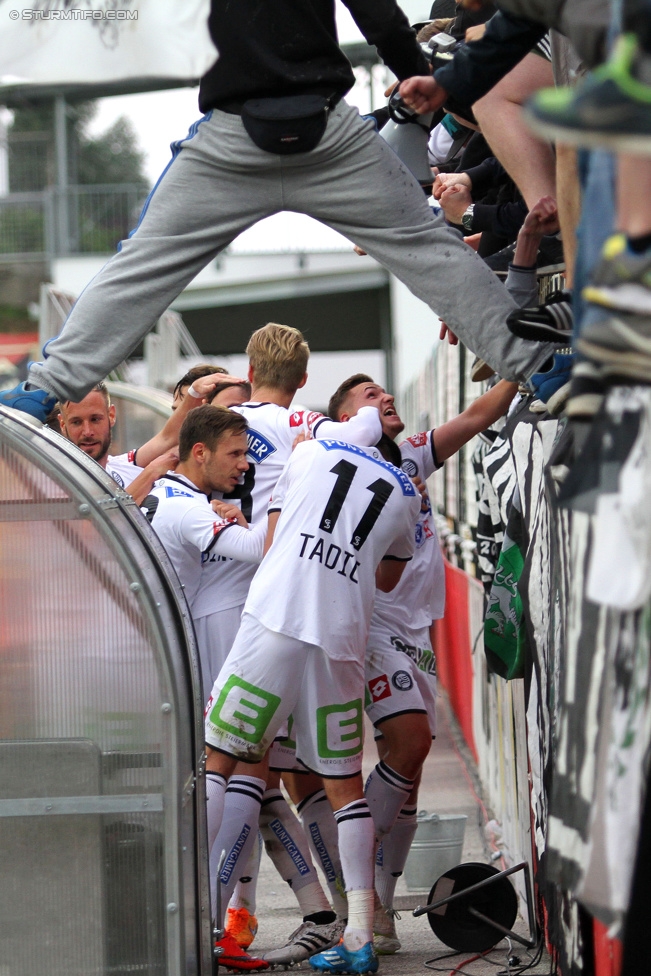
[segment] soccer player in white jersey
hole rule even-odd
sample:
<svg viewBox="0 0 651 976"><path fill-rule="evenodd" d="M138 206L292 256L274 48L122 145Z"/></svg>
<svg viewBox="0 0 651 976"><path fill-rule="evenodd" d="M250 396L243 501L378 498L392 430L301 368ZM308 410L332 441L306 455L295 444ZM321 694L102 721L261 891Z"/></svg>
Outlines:
<svg viewBox="0 0 651 976"><path fill-rule="evenodd" d="M141 504L156 478L176 464L176 448L180 428L189 411L211 396L217 385L224 386L227 382L235 385L241 383L240 379L221 372L217 375L205 374L196 378L196 385L189 388L179 410L173 413L160 432L139 448L120 455L110 455L111 434L116 421L116 411L105 384L100 382L80 403L68 401L60 403L58 416L61 433L107 471L120 487L126 490Z"/></svg>
<svg viewBox="0 0 651 976"><path fill-rule="evenodd" d="M376 729L379 761L366 786L366 797L380 832L385 834L376 864L376 886L385 911L376 911L374 922L374 943L379 954L390 954L400 949L392 908L396 883L403 870L416 827L417 793L423 764L436 731L436 670L430 635L431 623L444 615L445 601L444 567L428 494L423 490L420 515L415 525L415 552L397 587L389 593L377 592L370 628L365 665L367 713ZM517 391L517 384L500 381L457 417L439 427L407 438L396 449L399 453L396 461L408 476L425 482L432 472L470 440L504 414ZM384 434L393 441L405 427L395 408L394 398L365 374L357 374L342 383L329 402L329 413L334 419L351 419L363 406L374 405L379 409Z"/></svg>
<svg viewBox="0 0 651 976"><path fill-rule="evenodd" d="M414 524L421 503L411 481L401 470L384 461L377 448L359 448L339 441L321 440L298 444L275 488L269 507L269 539L273 541L250 587L241 624L231 652L215 684L206 712L207 769L212 774L208 807L209 843L216 837L222 813L227 780L240 760L260 764L255 769L264 770L264 758L282 724L293 715L297 759L322 777L338 823L339 846L348 898L348 921L341 944L311 957L312 968L327 972L375 972L378 963L372 947L374 826L362 789L364 654L376 584L385 591L395 586L414 549Z"/></svg>
<svg viewBox="0 0 651 976"><path fill-rule="evenodd" d="M298 436L335 437L362 445L372 445L381 438L381 426L376 408L363 412L351 423L334 423L317 412L290 410L294 395L306 383L309 348L299 330L273 322L254 332L246 348L249 359L249 380L252 386L251 401L235 408L248 422L248 469L239 486L222 497L239 505L251 527L265 520L270 497ZM229 785L223 826L216 849L233 852L220 876L223 907L229 903L239 876L254 877L256 872L249 859L262 803L261 829L274 863L285 880L300 856L300 868L291 884L303 914L303 924L295 934L302 945L303 957L332 942L339 933L332 928L336 918L324 894L310 856L307 838L280 791L280 773L271 773L268 779L252 775L249 767L242 765ZM225 567L221 605L224 609L211 617L211 641L216 656L227 657L240 624L241 614L256 566L234 561ZM237 951L237 945L249 945L257 924L251 897L255 883L247 885L248 897L240 897L230 911L227 932L221 944L223 964L246 970L266 964ZM275 836L269 834L268 821L278 824ZM242 841L243 823L247 825L246 844ZM274 747L274 756L283 752L281 744ZM215 856L211 865L214 874Z"/></svg>
<svg viewBox="0 0 651 976"><path fill-rule="evenodd" d="M246 457L247 446L246 421L242 416L222 407L205 405L190 411L181 428L179 439L179 462L175 470L157 480L146 501L151 523L166 550L184 588L196 632L204 691L207 695L224 661L214 658L212 635L214 628L213 618L228 583L227 568L234 557L258 565L262 557L266 525L263 521L253 529L237 524L235 519L224 520L215 514L210 502L210 493L230 491L249 467Z"/></svg>

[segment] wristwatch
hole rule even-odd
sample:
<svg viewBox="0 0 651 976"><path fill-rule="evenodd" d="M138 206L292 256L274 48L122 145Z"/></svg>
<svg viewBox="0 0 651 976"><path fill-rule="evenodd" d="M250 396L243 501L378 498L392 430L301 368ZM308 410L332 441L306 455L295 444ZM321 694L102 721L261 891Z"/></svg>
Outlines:
<svg viewBox="0 0 651 976"><path fill-rule="evenodd" d="M474 211L474 203L471 203L467 208L463 214L461 219L461 223L465 230L469 232L472 230L472 226Z"/></svg>

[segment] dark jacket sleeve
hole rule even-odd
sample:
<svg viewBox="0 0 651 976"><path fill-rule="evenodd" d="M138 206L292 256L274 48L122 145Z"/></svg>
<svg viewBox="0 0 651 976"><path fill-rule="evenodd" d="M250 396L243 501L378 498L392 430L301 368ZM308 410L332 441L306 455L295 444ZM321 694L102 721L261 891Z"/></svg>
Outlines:
<svg viewBox="0 0 651 976"><path fill-rule="evenodd" d="M505 170L499 161L495 157L491 156L481 162L478 166L469 168L465 171L471 181L473 198L478 199L482 198L494 184L505 178Z"/></svg>
<svg viewBox="0 0 651 976"><path fill-rule="evenodd" d="M510 242L515 240L527 214L527 209L525 203L515 202L507 202L493 205L476 204L473 213L473 219L470 233L475 234L485 230L505 239Z"/></svg>
<svg viewBox="0 0 651 976"><path fill-rule="evenodd" d="M434 74L436 81L460 102L471 105L492 89L497 82L516 66L546 33L548 28L540 24L514 16L500 9L488 22L486 32L480 40L464 45L456 51L450 64L437 70Z"/></svg>
<svg viewBox="0 0 651 976"><path fill-rule="evenodd" d="M611 17L611 5L608 0L497 0L499 6L512 14L540 22L559 31L569 39L588 68L593 68L604 61L607 56L607 35Z"/></svg>
<svg viewBox="0 0 651 976"><path fill-rule="evenodd" d="M411 27L405 15L394 0L342 0L350 11L358 27L368 42L376 46L384 62L400 81L415 75L429 75L429 64L416 39L416 33Z"/></svg>

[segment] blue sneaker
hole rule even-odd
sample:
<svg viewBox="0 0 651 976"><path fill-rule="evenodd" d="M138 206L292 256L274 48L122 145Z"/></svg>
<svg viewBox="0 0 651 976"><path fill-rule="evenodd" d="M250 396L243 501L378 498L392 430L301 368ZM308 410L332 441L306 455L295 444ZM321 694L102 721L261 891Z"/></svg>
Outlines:
<svg viewBox="0 0 651 976"><path fill-rule="evenodd" d="M26 382L22 383L12 389L0 391L0 405L18 410L27 413L44 423L46 419L57 403L57 397L46 391L38 388L26 389Z"/></svg>
<svg viewBox="0 0 651 976"><path fill-rule="evenodd" d="M545 403L562 387L570 382L572 367L576 359L576 353L562 353L556 352L553 356L553 362L550 368L532 375L526 385L537 398Z"/></svg>
<svg viewBox="0 0 651 976"><path fill-rule="evenodd" d="M378 960L373 947L373 943L369 941L360 950L348 950L342 940L335 946L309 958L310 965L315 971L334 974L364 974L378 972Z"/></svg>

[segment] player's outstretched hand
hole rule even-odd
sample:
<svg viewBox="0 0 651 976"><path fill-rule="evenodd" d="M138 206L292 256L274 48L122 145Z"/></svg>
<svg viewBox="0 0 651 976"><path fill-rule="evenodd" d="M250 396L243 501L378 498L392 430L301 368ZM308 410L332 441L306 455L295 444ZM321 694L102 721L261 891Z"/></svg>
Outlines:
<svg viewBox="0 0 651 976"><path fill-rule="evenodd" d="M193 381L188 393L192 398L197 400L197 406L204 402L210 395L218 384L239 384L245 382L243 378L237 377L222 373L214 373L197 379Z"/></svg>
<svg viewBox="0 0 651 976"><path fill-rule="evenodd" d="M400 83L400 96L408 107L421 114L436 110L443 106L448 96L447 90L437 83L433 76L414 76Z"/></svg>
<svg viewBox="0 0 651 976"><path fill-rule="evenodd" d="M220 517L225 520L234 519L243 527L248 528L248 523L240 508L234 505L216 499L211 501L211 506L214 512Z"/></svg>

